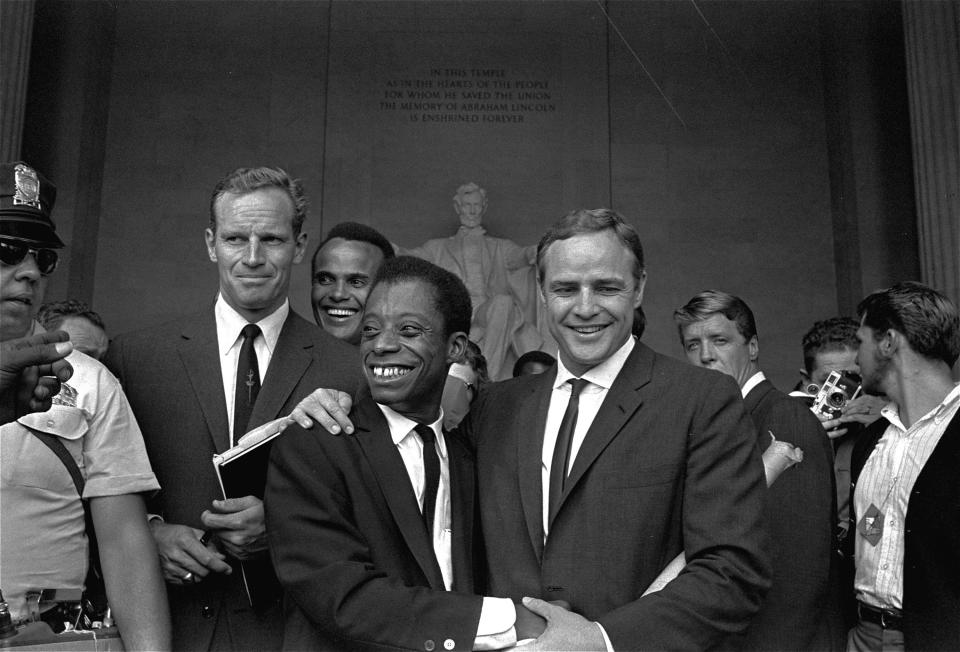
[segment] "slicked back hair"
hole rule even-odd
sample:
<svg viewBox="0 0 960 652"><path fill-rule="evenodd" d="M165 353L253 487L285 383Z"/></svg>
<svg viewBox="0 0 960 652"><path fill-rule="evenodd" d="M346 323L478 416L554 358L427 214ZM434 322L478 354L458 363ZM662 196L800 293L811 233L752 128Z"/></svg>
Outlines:
<svg viewBox="0 0 960 652"><path fill-rule="evenodd" d="M608 230L612 231L625 248L633 253L635 260L633 275L637 282L644 276L644 257L641 241L635 229L617 212L611 209L600 208L598 209L579 209L569 213L557 222L547 231L538 244L536 261L539 280L542 285L544 277L544 259L547 249L555 242L583 234L602 232Z"/></svg>
<svg viewBox="0 0 960 652"><path fill-rule="evenodd" d="M469 294L462 280L454 274L425 260L410 256L398 256L386 261L380 268L371 291L382 284L393 285L409 281L420 281L432 287L435 306L444 319L444 336L447 337L453 333L458 332L469 334L472 314L472 307Z"/></svg>
<svg viewBox="0 0 960 652"><path fill-rule="evenodd" d="M257 190L274 187L283 190L289 196L294 207L293 226L294 237L299 236L306 216L308 204L301 182L293 178L281 168L265 167L237 168L219 181L212 192L209 209L210 215L209 229L216 234L216 204L221 197L226 194L244 195Z"/></svg>
<svg viewBox="0 0 960 652"><path fill-rule="evenodd" d="M339 223L330 229L325 239L319 244L314 252L311 262L311 277L315 277L317 261L320 251L329 241L338 238L348 241L366 242L380 249L385 261L395 257L395 251L387 238L374 228L364 224L349 221Z"/></svg>
<svg viewBox="0 0 960 652"><path fill-rule="evenodd" d="M683 339L683 330L686 326L709 319L713 314L720 314L736 324L738 332L749 342L753 337L757 336L757 330L754 316L748 305L740 298L725 292L713 290L706 290L694 296L682 307L674 312L674 317L682 343Z"/></svg>
<svg viewBox="0 0 960 652"><path fill-rule="evenodd" d="M917 282L903 282L889 288L872 293L860 302L856 310L865 325L873 330L875 338L879 339L889 329L903 333L914 352L929 359L940 360L952 368L960 354L960 320L956 306L944 295L932 288Z"/></svg>

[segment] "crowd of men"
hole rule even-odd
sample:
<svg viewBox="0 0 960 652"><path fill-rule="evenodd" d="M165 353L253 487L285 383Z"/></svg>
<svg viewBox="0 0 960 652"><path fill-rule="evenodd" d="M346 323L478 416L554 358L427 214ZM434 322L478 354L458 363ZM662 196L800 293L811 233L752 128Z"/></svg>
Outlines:
<svg viewBox="0 0 960 652"><path fill-rule="evenodd" d="M518 357L512 379L489 383L483 353L469 338L474 307L463 278L422 258L401 254L370 226L347 222L332 227L311 258L315 325L291 311L288 295L293 267L307 255L307 201L300 183L279 168L240 168L221 179L212 192L205 242L220 279L216 300L175 321L114 337L107 347L103 322L86 305L60 304L37 311L63 245L52 221L55 187L29 164L0 166L0 404L2 409L0 589L15 621L32 619L31 597L44 589L90 589L89 569L101 567L106 593L127 649L225 650L322 649L566 650L715 649L758 650L947 650L960 646L960 486L951 475L960 463L960 388L951 373L960 351L958 308L935 289L909 281L868 295L857 308L857 320L837 318L816 323L803 341L804 368L796 397L777 390L761 372L759 325L744 299L712 289L699 293L673 314L685 362L652 350L641 341L646 270L639 233L610 209L574 210L550 227L536 248L537 286L557 357L537 350ZM280 430L247 495L225 495L210 460L265 423ZM860 374L863 392L818 419L809 404L832 370ZM782 444L790 448L792 465L773 479L768 470Z"/></svg>

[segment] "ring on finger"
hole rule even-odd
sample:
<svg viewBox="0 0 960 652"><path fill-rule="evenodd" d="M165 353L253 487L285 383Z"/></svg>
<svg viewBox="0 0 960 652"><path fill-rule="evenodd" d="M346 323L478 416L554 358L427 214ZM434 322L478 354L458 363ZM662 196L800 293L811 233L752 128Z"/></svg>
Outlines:
<svg viewBox="0 0 960 652"><path fill-rule="evenodd" d="M193 582L194 580L194 575L193 573L188 571L186 574L184 574L182 578L184 582Z"/></svg>

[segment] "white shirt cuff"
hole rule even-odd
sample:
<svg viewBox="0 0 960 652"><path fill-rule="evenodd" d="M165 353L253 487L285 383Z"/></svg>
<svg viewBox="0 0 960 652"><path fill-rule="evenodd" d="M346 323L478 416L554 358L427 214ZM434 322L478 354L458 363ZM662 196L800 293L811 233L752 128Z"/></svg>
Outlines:
<svg viewBox="0 0 960 652"><path fill-rule="evenodd" d="M473 650L497 650L515 645L517 641L515 628L516 612L513 601L507 598L500 598L484 597Z"/></svg>

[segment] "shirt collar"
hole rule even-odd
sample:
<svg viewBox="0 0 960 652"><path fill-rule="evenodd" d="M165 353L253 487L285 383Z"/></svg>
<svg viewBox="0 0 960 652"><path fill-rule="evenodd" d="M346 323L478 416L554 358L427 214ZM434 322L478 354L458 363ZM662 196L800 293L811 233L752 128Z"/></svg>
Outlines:
<svg viewBox="0 0 960 652"><path fill-rule="evenodd" d="M939 424L943 419L946 414L950 413L954 406L960 399L960 383L956 383L954 387L938 405L914 423L913 428L919 423L927 420L932 419ZM904 425L900 419L899 412L899 408L896 403L890 402L881 409L881 416L904 432L908 430Z"/></svg>
<svg viewBox="0 0 960 652"><path fill-rule="evenodd" d="M604 361L586 372L580 377L604 389L609 390L627 360L635 345L635 338L631 335L622 346L612 355ZM568 380L577 377L566 368L558 355L558 366L557 375L554 385L555 389L562 387Z"/></svg>
<svg viewBox="0 0 960 652"><path fill-rule="evenodd" d="M759 384L765 380L765 376L762 371L758 371L746 381L741 390L742 397L746 397L749 392Z"/></svg>
<svg viewBox="0 0 960 652"><path fill-rule="evenodd" d="M242 328L249 322L226 302L221 292L218 296L215 306L215 315L219 348L221 356L226 355L239 340ZM289 313L289 300L285 299L279 308L256 323L261 329L267 348L271 355L275 349L283 325Z"/></svg>
<svg viewBox="0 0 960 652"><path fill-rule="evenodd" d="M394 445L399 446L401 442L409 436L414 428L418 423L399 413L385 405L378 403L377 404L387 421L390 432ZM440 444L439 448L441 457L446 458L447 454L445 443L442 434L442 430L443 412L441 407L439 417L436 421L426 425L434 431L436 439Z"/></svg>

